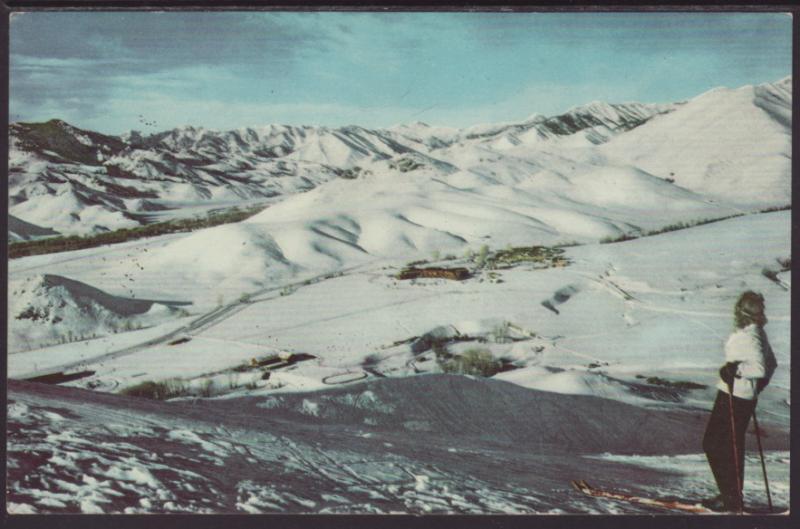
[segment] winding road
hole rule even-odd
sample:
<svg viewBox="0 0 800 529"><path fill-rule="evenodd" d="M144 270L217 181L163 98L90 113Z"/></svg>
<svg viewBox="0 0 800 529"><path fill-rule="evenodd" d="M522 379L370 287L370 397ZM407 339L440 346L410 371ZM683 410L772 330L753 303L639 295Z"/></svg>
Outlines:
<svg viewBox="0 0 800 529"><path fill-rule="evenodd" d="M21 380L63 372L78 368L84 368L88 365L126 356L157 345L163 344L181 336L188 335L207 329L231 317L252 304L268 301L275 298L252 299L261 296L275 292L285 292L288 288L293 292L302 287L316 284L329 279L346 276L373 263L368 263L318 275L303 280L264 288L246 295L250 301L239 300L214 309L200 316L188 324L162 335L137 344L87 358L25 373L14 378Z"/></svg>

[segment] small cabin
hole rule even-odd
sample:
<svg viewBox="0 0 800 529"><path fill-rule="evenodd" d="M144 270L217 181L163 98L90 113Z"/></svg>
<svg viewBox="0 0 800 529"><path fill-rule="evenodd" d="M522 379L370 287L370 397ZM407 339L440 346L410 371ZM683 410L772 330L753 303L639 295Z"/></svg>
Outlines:
<svg viewBox="0 0 800 529"><path fill-rule="evenodd" d="M454 268L428 267L430 268L412 268L403 269L397 276L400 280L420 278L441 278L453 280L464 280L469 278L471 274L467 268L460 267Z"/></svg>

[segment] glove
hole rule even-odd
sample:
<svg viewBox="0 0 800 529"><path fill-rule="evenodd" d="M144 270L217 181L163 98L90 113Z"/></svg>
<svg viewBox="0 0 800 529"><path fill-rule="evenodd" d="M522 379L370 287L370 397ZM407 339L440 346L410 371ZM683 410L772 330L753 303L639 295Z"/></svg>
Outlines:
<svg viewBox="0 0 800 529"><path fill-rule="evenodd" d="M765 377L766 378L761 378L757 379L756 384L756 393L757 395L761 393L769 383L769 379Z"/></svg>
<svg viewBox="0 0 800 529"><path fill-rule="evenodd" d="M738 365L741 363L737 361L738 362L729 362L722 366L719 371L719 376L729 387L733 385L738 369Z"/></svg>

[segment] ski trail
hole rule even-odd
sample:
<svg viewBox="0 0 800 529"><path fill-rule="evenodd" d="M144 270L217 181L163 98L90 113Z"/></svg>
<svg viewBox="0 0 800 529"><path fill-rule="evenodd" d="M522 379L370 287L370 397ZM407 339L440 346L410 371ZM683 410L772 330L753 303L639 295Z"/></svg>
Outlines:
<svg viewBox="0 0 800 529"><path fill-rule="evenodd" d="M242 335L241 338L245 339L254 338L262 335L267 332L280 332L322 323L326 323L358 315L373 313L378 310L393 307L414 303L424 299L439 298L443 295L449 295L464 294L464 292L452 291L442 293L435 293L406 300L377 305L345 313L341 313L330 317L304 321L296 324L275 329L264 330L257 333Z"/></svg>

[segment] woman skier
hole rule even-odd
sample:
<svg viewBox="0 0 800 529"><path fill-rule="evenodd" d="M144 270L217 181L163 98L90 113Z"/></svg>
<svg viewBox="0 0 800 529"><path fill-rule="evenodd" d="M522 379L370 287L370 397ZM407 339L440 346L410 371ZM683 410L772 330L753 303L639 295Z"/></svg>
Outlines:
<svg viewBox="0 0 800 529"><path fill-rule="evenodd" d="M759 394L767 385L775 370L777 363L763 327L767 323L763 296L750 290L740 296L734 307L734 319L735 329L725 344L725 363L719 371L720 381L717 385L718 391L703 439L703 448L720 492L718 496L703 502L705 506L718 511L741 512L743 508L742 492L744 472L744 456L745 434Z"/></svg>

